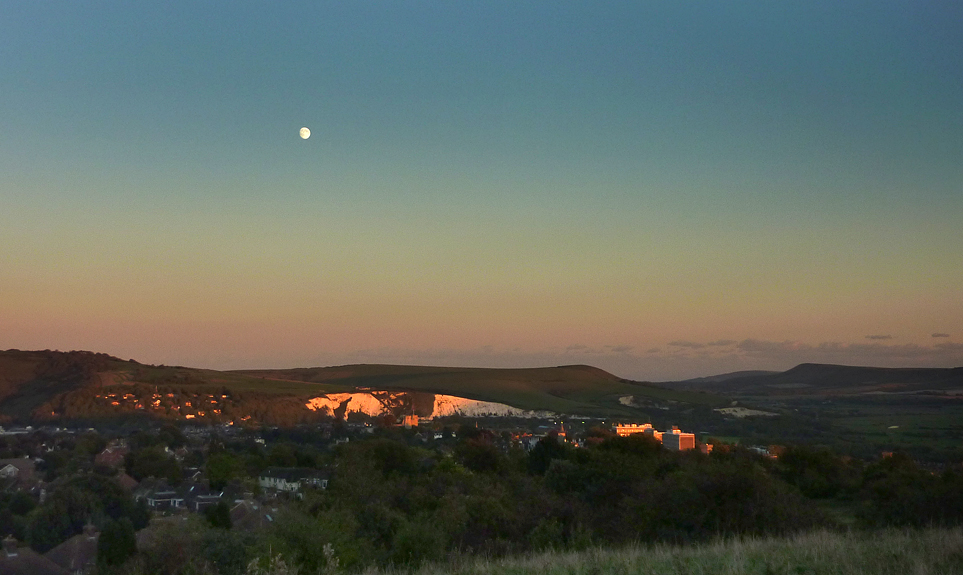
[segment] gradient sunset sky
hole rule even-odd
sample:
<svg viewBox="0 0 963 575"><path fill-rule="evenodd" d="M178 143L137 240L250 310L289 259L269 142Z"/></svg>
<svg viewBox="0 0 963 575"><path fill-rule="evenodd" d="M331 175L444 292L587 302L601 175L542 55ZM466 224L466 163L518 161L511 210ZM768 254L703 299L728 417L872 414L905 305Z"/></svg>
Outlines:
<svg viewBox="0 0 963 575"><path fill-rule="evenodd" d="M512 367L588 363L632 379L664 380L746 369L786 369L804 361L886 366L963 366L963 4L936 1L692 2L499 1L495 2L177 2L11 2L0 5L0 349L87 349L145 362L225 369L387 363Z"/></svg>

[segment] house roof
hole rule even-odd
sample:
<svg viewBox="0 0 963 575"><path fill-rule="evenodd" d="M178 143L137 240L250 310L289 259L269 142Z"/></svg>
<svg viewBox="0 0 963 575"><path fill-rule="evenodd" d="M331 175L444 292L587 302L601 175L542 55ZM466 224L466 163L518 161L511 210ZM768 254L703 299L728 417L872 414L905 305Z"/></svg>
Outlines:
<svg viewBox="0 0 963 575"><path fill-rule="evenodd" d="M17 477L22 480L30 478L34 474L36 466L34 461L32 459L24 458L16 458L12 459L4 459L0 460L0 470L7 468L8 466L12 466L18 470Z"/></svg>
<svg viewBox="0 0 963 575"><path fill-rule="evenodd" d="M44 556L58 565L72 572L92 565L96 563L99 533L90 526L82 533L74 536L47 552Z"/></svg>
<svg viewBox="0 0 963 575"><path fill-rule="evenodd" d="M42 555L37 553L28 547L16 547L11 551L7 549L8 541L14 546L16 542L9 539L4 541L4 549L0 549L0 573L7 575L69 575L68 571Z"/></svg>
<svg viewBox="0 0 963 575"><path fill-rule="evenodd" d="M240 531L256 531L270 526L276 518L277 510L253 501L246 500L237 504L231 509L230 514L232 525L232 529Z"/></svg>
<svg viewBox="0 0 963 575"><path fill-rule="evenodd" d="M119 446L117 447L108 447L96 455L94 459L95 463L107 465L118 465L123 463L125 455L130 451L126 446Z"/></svg>
<svg viewBox="0 0 963 575"><path fill-rule="evenodd" d="M119 484L125 490L130 492L137 488L139 484L136 480L125 472L121 472L114 478L115 482Z"/></svg>
<svg viewBox="0 0 963 575"><path fill-rule="evenodd" d="M135 532L136 544L138 550L149 548L164 541L164 531L171 529L180 529L186 527L188 519L188 515L177 515L169 517L160 517L156 516L152 517L147 527Z"/></svg>

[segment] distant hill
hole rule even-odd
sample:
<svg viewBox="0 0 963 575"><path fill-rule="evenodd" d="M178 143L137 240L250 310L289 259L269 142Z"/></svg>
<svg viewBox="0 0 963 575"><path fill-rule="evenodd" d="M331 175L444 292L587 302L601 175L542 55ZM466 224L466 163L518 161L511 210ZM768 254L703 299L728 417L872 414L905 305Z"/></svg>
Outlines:
<svg viewBox="0 0 963 575"><path fill-rule="evenodd" d="M78 351L68 352L7 350L0 352L0 414L10 417L30 413L38 406L52 397L89 385L99 379L97 374L114 370L123 360L104 354Z"/></svg>
<svg viewBox="0 0 963 575"><path fill-rule="evenodd" d="M453 395L483 401L503 403L523 409L552 411L571 414L627 415L632 413L619 398L629 395L698 403L725 401L700 394L690 394L625 380L597 368L584 365L521 369L461 368L386 365L350 365L335 367L323 367L281 370L246 370L233 373L270 380L320 383L356 389L376 389L426 392Z"/></svg>
<svg viewBox="0 0 963 575"><path fill-rule="evenodd" d="M0 350L0 422L138 416L218 422L237 421L276 424L307 422L318 416L305 408L306 399L323 394L361 390L388 390L436 393L505 404L527 410L542 410L570 414L630 418L640 417L637 405L670 402L675 404L724 405L727 400L714 395L669 389L621 379L600 369L584 365L520 369L465 368L383 365L356 365L275 370L220 371L180 367L147 365L102 354L84 351L32 351Z"/></svg>
<svg viewBox="0 0 963 575"><path fill-rule="evenodd" d="M711 376L696 378L685 380L681 383L687 383L695 385L704 384L725 382L734 379L753 377L767 375L773 375L781 372L775 371L751 370L746 370Z"/></svg>
<svg viewBox="0 0 963 575"><path fill-rule="evenodd" d="M763 396L848 395L872 393L947 393L963 390L963 368L882 368L805 363L784 372L768 373L734 374L661 384L674 389L711 391L725 395L740 396Z"/></svg>
<svg viewBox="0 0 963 575"><path fill-rule="evenodd" d="M95 418L134 413L150 411L143 404L142 397L150 391L156 393L162 388L168 393L185 389L195 396L209 396L227 389L244 396L247 402L258 401L261 396L295 396L317 394L320 386L294 382L272 382L231 373L182 367L145 365L132 360L127 361L105 354L86 351L30 351L8 350L0 352L0 423L12 421L23 422L64 418ZM106 396L113 393L130 396L128 401L106 401Z"/></svg>

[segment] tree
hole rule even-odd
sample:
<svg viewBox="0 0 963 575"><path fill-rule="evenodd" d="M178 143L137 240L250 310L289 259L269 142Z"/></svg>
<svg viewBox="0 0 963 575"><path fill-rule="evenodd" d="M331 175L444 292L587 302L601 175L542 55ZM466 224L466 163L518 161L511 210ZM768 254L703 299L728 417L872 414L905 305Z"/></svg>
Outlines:
<svg viewBox="0 0 963 575"><path fill-rule="evenodd" d="M233 479L239 476L243 473L243 462L235 455L226 451L220 451L209 456L206 467L207 474L210 482L210 487L215 490L220 490Z"/></svg>
<svg viewBox="0 0 963 575"><path fill-rule="evenodd" d="M205 509L204 513L208 521L212 527L228 530L231 529L232 525L230 514L230 510L227 504L223 501L219 501L218 503Z"/></svg>
<svg viewBox="0 0 963 575"><path fill-rule="evenodd" d="M26 532L27 540L32 548L42 553L54 547L74 535L81 532L83 525L100 506L95 497L91 494L72 486L68 486L57 490L43 505L37 507L29 514Z"/></svg>
<svg viewBox="0 0 963 575"><path fill-rule="evenodd" d="M541 439L532 450L529 455L529 471L534 474L539 475L543 475L548 469L553 459L563 459L567 458L568 453L565 447L558 439L556 435L552 434Z"/></svg>
<svg viewBox="0 0 963 575"><path fill-rule="evenodd" d="M175 485L181 483L182 473L180 466L174 457L167 454L161 446L153 446L129 453L125 458L125 466L128 473L140 482L147 477L165 477L169 483Z"/></svg>
<svg viewBox="0 0 963 575"><path fill-rule="evenodd" d="M464 439L455 447L455 454L459 462L467 468L477 472L497 472L504 467L504 457L492 443L482 438L475 438L471 439Z"/></svg>
<svg viewBox="0 0 963 575"><path fill-rule="evenodd" d="M133 526L130 520L125 517L117 521L109 520L105 524L98 541L97 552L97 561L99 566L113 566L122 564L136 552L136 540Z"/></svg>
<svg viewBox="0 0 963 575"><path fill-rule="evenodd" d="M24 492L19 492L14 493L9 502L8 507L13 514L18 515L25 515L31 511L37 504L36 500Z"/></svg>

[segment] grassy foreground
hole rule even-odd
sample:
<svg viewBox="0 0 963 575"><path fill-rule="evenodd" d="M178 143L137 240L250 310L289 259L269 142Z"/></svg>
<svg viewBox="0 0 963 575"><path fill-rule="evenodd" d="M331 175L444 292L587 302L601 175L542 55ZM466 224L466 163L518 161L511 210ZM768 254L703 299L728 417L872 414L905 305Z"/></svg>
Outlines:
<svg viewBox="0 0 963 575"><path fill-rule="evenodd" d="M417 575L537 575L605 575L609 574L628 575L756 575L927 575L963 573L963 530L957 529L899 530L841 533L822 531L799 535L788 538L724 540L699 546L678 547L659 545L648 547L639 546L619 550L593 549L580 552L549 552L527 556L492 560L478 560L426 566L417 571ZM389 571L369 571L369 575L393 573Z"/></svg>

